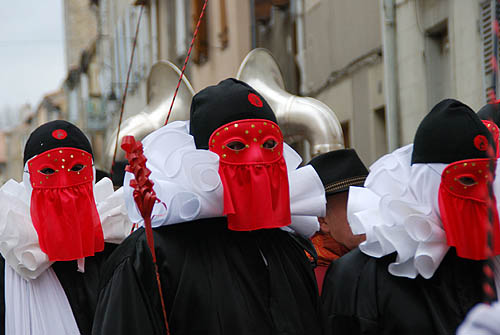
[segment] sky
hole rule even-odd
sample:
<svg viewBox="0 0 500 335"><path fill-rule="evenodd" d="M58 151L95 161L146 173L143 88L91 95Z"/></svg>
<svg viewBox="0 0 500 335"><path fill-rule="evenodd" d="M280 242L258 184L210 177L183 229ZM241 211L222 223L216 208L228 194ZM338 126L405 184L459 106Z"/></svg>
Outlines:
<svg viewBox="0 0 500 335"><path fill-rule="evenodd" d="M0 126L11 119L16 115L4 115L13 113L21 104L29 103L34 109L41 100L42 96L59 88L65 76L65 63L62 0L22 0L8 1L2 0L0 12ZM5 112L11 109L10 113Z"/></svg>

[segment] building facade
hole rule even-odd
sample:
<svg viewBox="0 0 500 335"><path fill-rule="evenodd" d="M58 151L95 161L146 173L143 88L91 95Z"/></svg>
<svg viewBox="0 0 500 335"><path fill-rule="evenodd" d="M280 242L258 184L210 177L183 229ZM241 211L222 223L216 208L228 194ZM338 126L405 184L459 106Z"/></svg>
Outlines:
<svg viewBox="0 0 500 335"><path fill-rule="evenodd" d="M496 91L498 80L490 61L492 56L498 56L498 43L491 31L492 23L498 17L499 7L494 0L383 0L377 1L355 0L210 0L185 74L196 91L228 77L235 77L242 60L253 48L262 47L271 51L281 69L285 84L285 91L291 94L316 98L331 108L341 122L346 146L355 148L365 163L370 164L391 149L411 142L418 124L435 103L446 97L458 98L477 110L486 103L490 91ZM169 60L181 69L204 0L92 0L88 1L65 1L66 47L68 74L63 86L66 101L60 115L82 127L92 140L96 155L96 165L104 170L102 154L106 142L116 129L141 6L143 7L124 110L124 119L143 111L147 103L147 80L151 67L160 60Z"/></svg>

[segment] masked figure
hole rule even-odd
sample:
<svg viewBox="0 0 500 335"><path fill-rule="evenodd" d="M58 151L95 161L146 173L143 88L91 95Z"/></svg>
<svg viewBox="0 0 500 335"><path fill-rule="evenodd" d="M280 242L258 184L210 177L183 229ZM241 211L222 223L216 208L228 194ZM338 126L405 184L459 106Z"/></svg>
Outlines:
<svg viewBox="0 0 500 335"><path fill-rule="evenodd" d="M95 307L101 266L114 247L104 241L121 242L130 231L131 224L126 215L125 206L121 196L122 191L114 193L110 179L103 179L95 186L92 149L86 137L78 128L66 121L53 121L40 126L30 136L25 146L24 159L24 180L20 184L10 179L0 190L0 273L2 280L2 318L0 334L90 334Z"/></svg>
<svg viewBox="0 0 500 335"><path fill-rule="evenodd" d="M500 237L498 224L497 193L489 194L488 183L493 183L493 189L498 188L495 179L498 131L484 124L469 107L455 100L447 99L436 105L420 124L413 143L382 157L371 166L364 188L351 187L348 202L348 219L354 234L366 234L366 239L359 247L332 264L324 282L322 298L326 314L325 325L328 334L454 334L469 310L483 299L483 265L488 255L500 255ZM491 230L491 245L487 244L487 232ZM495 276L500 275L500 268L495 268Z"/></svg>
<svg viewBox="0 0 500 335"><path fill-rule="evenodd" d="M246 84L234 79L229 79L201 91L192 100L190 122L174 122L150 134L142 143L157 197L161 200L153 209L152 221L156 254L171 334L320 334L318 293L311 266L299 236L309 237L318 230L317 216L325 213L325 197L321 180L311 166L297 169L301 158L283 142L283 137L273 112L262 96ZM144 230L140 227L115 251L107 265L93 330L95 334L165 334L162 310ZM141 225L141 217L135 205L129 185L134 176L127 172L124 183L127 206L131 220Z"/></svg>

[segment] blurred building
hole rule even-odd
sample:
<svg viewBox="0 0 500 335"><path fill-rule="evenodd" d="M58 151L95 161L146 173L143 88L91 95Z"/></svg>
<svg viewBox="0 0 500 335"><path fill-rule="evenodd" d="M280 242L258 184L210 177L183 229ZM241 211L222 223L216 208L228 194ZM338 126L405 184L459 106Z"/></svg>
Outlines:
<svg viewBox="0 0 500 335"><path fill-rule="evenodd" d="M381 30L379 2L362 0L342 1L263 0L243 1L211 0L199 32L186 74L196 91L226 78L235 76L242 61L248 52L256 47L264 47L270 50L279 64L284 76L286 89L290 93L314 97L326 103L337 115L343 126L346 145L356 147L366 162L371 162L386 151ZM185 58L191 37L204 1L200 0L148 1L142 19L125 111L125 117L138 112L146 103L146 79L149 69L157 60L167 59L181 66ZM106 73L102 74L107 90L105 96L121 97L131 50L131 45L139 8L127 0L117 1L102 0L98 2L102 52L101 65L106 64ZM110 124L118 124L115 116Z"/></svg>
<svg viewBox="0 0 500 335"><path fill-rule="evenodd" d="M32 127L31 122L37 118L34 118L34 110L30 105L26 104L19 108L18 113L20 122L16 123L15 127L3 130L4 138L3 144L6 146L0 151L3 151L6 157L6 162L5 169L0 172L0 178L2 179L2 183L10 178L14 178L18 181L22 179L24 146L28 137L29 131Z"/></svg>
<svg viewBox="0 0 500 335"><path fill-rule="evenodd" d="M65 48L66 68L69 70L79 66L82 51L88 48L95 39L97 35L97 24L94 9L88 1L78 1L64 0L63 4Z"/></svg>
<svg viewBox="0 0 500 335"><path fill-rule="evenodd" d="M17 112L19 120L14 127L5 129L0 132L0 184L12 177L17 180L22 180L24 146L30 133L39 126L49 121L65 118L66 102L64 91L60 90L44 95L41 101L34 110L30 105L22 105Z"/></svg>
<svg viewBox="0 0 500 335"><path fill-rule="evenodd" d="M487 92L492 86L492 71L490 59L494 52L494 40L492 32L492 24L499 10L497 1L483 0L419 0L403 1L397 0L394 5L396 10L396 41L397 59L396 64L399 107L401 145L412 142L415 131L419 123L434 104L444 98L450 97L459 99L477 111L487 100Z"/></svg>
<svg viewBox="0 0 500 335"><path fill-rule="evenodd" d="M7 164L8 160L7 151L7 142L6 144L7 135L4 131L0 131L0 185L2 185L7 179L6 172L7 174Z"/></svg>
<svg viewBox="0 0 500 335"><path fill-rule="evenodd" d="M297 33L297 61L300 71L299 93L306 96L312 96L326 103L337 115L342 124L346 146L355 148L364 162L368 164L387 152L385 124L385 108L383 84L382 40L381 35L379 1L347 0L322 0L320 1L297 1L298 28Z"/></svg>
<svg viewBox="0 0 500 335"><path fill-rule="evenodd" d="M477 110L486 102L489 91L496 90L499 81L490 63L491 56L498 56L498 43L491 32L492 21L499 16L500 7L495 0L381 0L377 1L355 0L209 0L186 74L196 91L228 77L234 77L245 55L255 47L268 48L279 63L288 93L316 98L328 105L341 121L346 146L355 148L368 165L392 148L412 142L417 125L434 104L444 97L456 97ZM65 105L59 115L81 126L93 141L97 166L101 163L105 138L115 130L133 48L133 41L141 7L144 5L130 78L124 116L129 117L141 111L147 103L147 78L152 65L161 60L170 60L181 68L204 0L89 0L91 1L64 1L67 64L68 74L63 86Z"/></svg>

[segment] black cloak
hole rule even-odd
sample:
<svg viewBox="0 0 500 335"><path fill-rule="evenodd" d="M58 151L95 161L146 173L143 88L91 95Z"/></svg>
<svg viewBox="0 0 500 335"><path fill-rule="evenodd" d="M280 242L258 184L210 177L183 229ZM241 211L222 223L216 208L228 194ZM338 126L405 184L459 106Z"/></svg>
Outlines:
<svg viewBox="0 0 500 335"><path fill-rule="evenodd" d="M156 254L171 335L196 334L264 335L269 334L321 334L319 297L312 268L303 248L292 235L279 229L268 229L245 232L229 231L225 218L219 217L160 227L153 230ZM104 270L92 334L165 334L161 305L150 251L147 244L145 231L141 228L128 237L112 254Z"/></svg>
<svg viewBox="0 0 500 335"><path fill-rule="evenodd" d="M454 247L450 249L432 278L426 279L420 276L414 279L392 276L387 269L389 264L395 260L396 254L391 254L378 259L363 254L359 249L355 249L332 263L325 277L322 295L324 314L323 321L326 335L337 334L347 335L362 334L455 334L457 328L464 319L468 311L483 299L482 288L482 268L485 262L469 260L457 257Z"/></svg>

